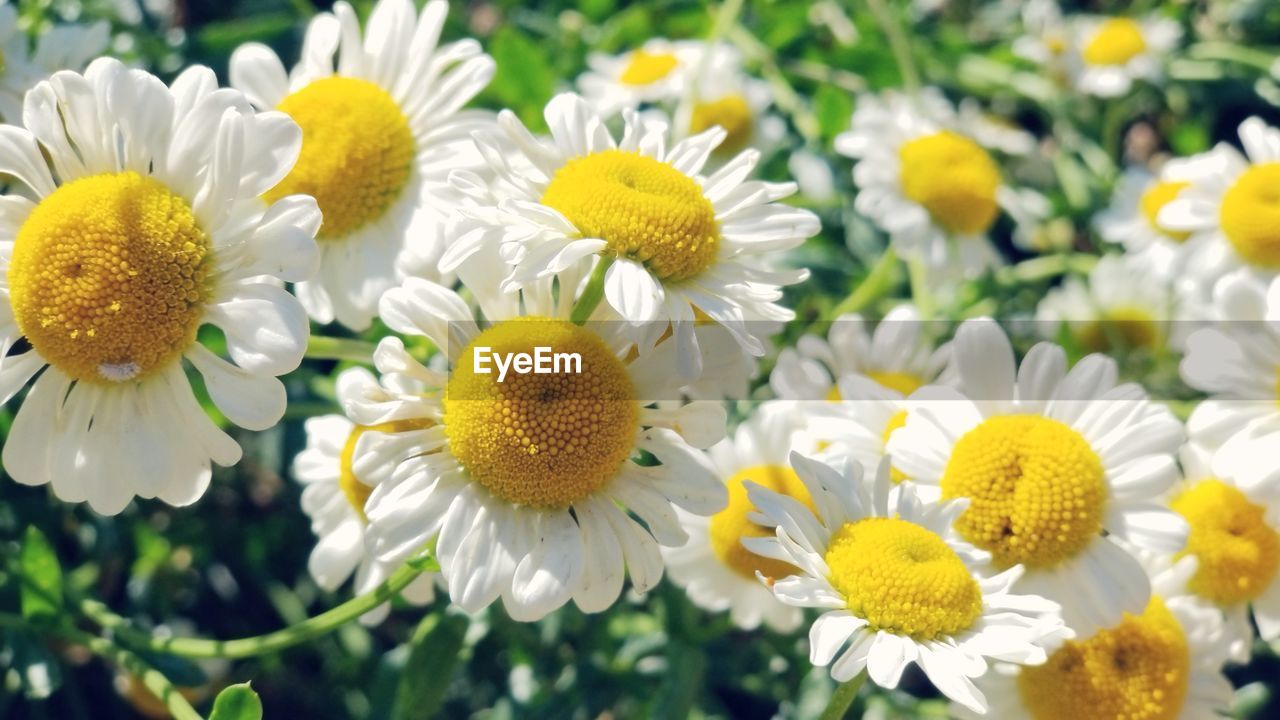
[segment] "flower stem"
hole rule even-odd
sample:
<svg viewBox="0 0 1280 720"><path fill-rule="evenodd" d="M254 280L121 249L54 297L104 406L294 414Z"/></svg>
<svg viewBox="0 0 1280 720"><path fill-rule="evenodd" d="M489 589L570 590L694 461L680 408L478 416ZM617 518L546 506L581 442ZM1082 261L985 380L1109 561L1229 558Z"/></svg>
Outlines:
<svg viewBox="0 0 1280 720"><path fill-rule="evenodd" d="M928 284L928 270L925 260L917 255L907 258L907 265L911 288L912 298L922 320L932 320L934 312L932 292Z"/></svg>
<svg viewBox="0 0 1280 720"><path fill-rule="evenodd" d="M589 279L586 287L574 306L571 313L571 321L577 325L584 325L604 296L604 282L607 271L616 259L614 255L604 255L598 262Z"/></svg>
<svg viewBox="0 0 1280 720"><path fill-rule="evenodd" d="M889 45L898 68L904 88L912 95L921 89L921 81L919 73L912 56L909 41L901 26L893 16L887 4L881 0L866 0L867 7L874 17Z"/></svg>
<svg viewBox="0 0 1280 720"><path fill-rule="evenodd" d="M372 364L373 351L377 348L374 344L362 340L312 335L308 340L306 352L306 357L310 359L339 360L351 361L366 364Z"/></svg>
<svg viewBox="0 0 1280 720"><path fill-rule="evenodd" d="M898 257L893 248L889 246L863 280L851 293L832 310L833 317L861 311L892 289L894 271L898 264Z"/></svg>
<svg viewBox="0 0 1280 720"><path fill-rule="evenodd" d="M833 693L826 707L819 717L819 720L839 720L845 717L846 713L853 703L866 678L866 671L864 670L850 680L839 685Z"/></svg>
<svg viewBox="0 0 1280 720"><path fill-rule="evenodd" d="M255 637L225 641L194 638L159 638L132 626L130 621L116 614L99 601L83 600L79 603L80 612L127 644L137 649L192 658L246 658L275 652L326 634L388 601L424 572L438 570L439 566L432 557L421 557L408 562L372 591L356 597L328 611L282 630Z"/></svg>

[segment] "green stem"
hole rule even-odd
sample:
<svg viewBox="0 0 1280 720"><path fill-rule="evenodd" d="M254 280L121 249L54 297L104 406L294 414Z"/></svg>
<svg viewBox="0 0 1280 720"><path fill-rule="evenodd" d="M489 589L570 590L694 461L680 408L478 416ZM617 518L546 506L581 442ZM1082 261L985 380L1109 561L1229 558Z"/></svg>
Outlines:
<svg viewBox="0 0 1280 720"><path fill-rule="evenodd" d="M729 39L743 54L747 60L759 63L761 74L770 86L775 106L790 117L797 130L812 146L821 142L821 126L816 116L810 109L803 98L799 95L781 70L777 59L772 50L761 42L739 23L728 30Z"/></svg>
<svg viewBox="0 0 1280 720"><path fill-rule="evenodd" d="M1266 73L1270 73L1276 65L1276 55L1274 51L1266 49L1244 47L1234 43L1209 41L1198 43L1190 46L1187 50L1187 56L1200 60L1212 60L1230 62L1248 66Z"/></svg>
<svg viewBox="0 0 1280 720"><path fill-rule="evenodd" d="M856 289L831 311L834 318L845 314L859 312L891 290L893 286L894 271L898 264L898 257L893 248L889 246Z"/></svg>
<svg viewBox="0 0 1280 720"><path fill-rule="evenodd" d="M933 319L934 312L932 292L928 284L928 269L924 259L918 255L907 258L907 265L913 301L919 313L921 320L927 321Z"/></svg>
<svg viewBox="0 0 1280 720"><path fill-rule="evenodd" d="M905 89L912 95L921 89L920 75L913 59L909 42L901 26L893 16L888 6L881 0L866 0L867 6L888 42L898 68Z"/></svg>
<svg viewBox="0 0 1280 720"><path fill-rule="evenodd" d="M575 324L583 326L604 297L604 281L607 271L616 259L614 255L604 255L598 262L589 279L586 287L574 306L571 313L571 321Z"/></svg>
<svg viewBox="0 0 1280 720"><path fill-rule="evenodd" d="M856 698L858 693L866 678L866 671L864 670L852 679L839 685L832 695L826 707L820 715L818 720L840 720L844 717Z"/></svg>
<svg viewBox="0 0 1280 720"><path fill-rule="evenodd" d="M343 360L367 364L372 364L373 351L377 348L374 344L361 340L312 335L308 340L306 355L308 359Z"/></svg>
<svg viewBox="0 0 1280 720"><path fill-rule="evenodd" d="M80 611L87 617L129 645L137 649L192 658L246 658L275 652L326 634L388 601L425 571L439 570L439 565L431 558L420 558L408 562L372 591L354 598L328 611L282 630L255 637L225 641L194 638L159 638L132 626L130 621L116 614L99 601L85 600L80 602Z"/></svg>
<svg viewBox="0 0 1280 720"><path fill-rule="evenodd" d="M1012 266L1003 267L996 271L995 281L1002 286L1010 286L1046 280L1060 275L1072 273L1087 274L1097 262L1097 256L1083 253L1072 253L1043 256L1027 260Z"/></svg>
<svg viewBox="0 0 1280 720"><path fill-rule="evenodd" d="M0 613L0 626L42 633L89 649L92 653L113 663L135 677L158 699L165 705L174 720L204 720L201 716L171 682L167 677L152 667L138 655L105 639L70 626L43 625L29 622L23 617L7 613Z"/></svg>

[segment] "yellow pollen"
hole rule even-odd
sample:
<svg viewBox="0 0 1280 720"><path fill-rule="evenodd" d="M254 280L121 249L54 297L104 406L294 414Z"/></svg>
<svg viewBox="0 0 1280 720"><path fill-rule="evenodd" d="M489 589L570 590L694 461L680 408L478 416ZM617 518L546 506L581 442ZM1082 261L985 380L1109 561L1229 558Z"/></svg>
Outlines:
<svg viewBox="0 0 1280 720"><path fill-rule="evenodd" d="M17 325L43 359L76 380L101 384L136 379L174 362L194 342L207 296L206 279L210 263L210 241L198 225L189 204L158 181L134 172L93 175L67 183L38 203L18 232L8 272L12 307Z"/></svg>
<svg viewBox="0 0 1280 720"><path fill-rule="evenodd" d="M1224 234L1241 257L1249 264L1271 270L1280 270L1280 161L1252 166L1244 171L1224 196L1220 208L1220 225Z"/></svg>
<svg viewBox="0 0 1280 720"><path fill-rule="evenodd" d="M502 499L515 504L549 508L564 508L592 494L617 474L634 449L640 416L634 390L624 364L595 333L566 321L527 317L504 321L480 333L463 350L446 388L444 426L450 449L471 478ZM580 373L519 374L511 369L501 384L496 373L475 373L475 347L489 347L494 358L523 352L532 355L538 346L550 348L552 353L576 353L581 356Z"/></svg>
<svg viewBox="0 0 1280 720"><path fill-rule="evenodd" d="M1198 557L1198 568L1188 587L1196 594L1222 606L1229 606L1254 600L1271 585L1280 566L1280 534L1267 523L1264 507L1250 501L1240 490L1217 479L1207 479L1198 483L1175 498L1170 507L1186 519L1191 528L1185 553Z"/></svg>
<svg viewBox="0 0 1280 720"><path fill-rule="evenodd" d="M633 52L629 62L619 77L620 81L624 84L636 86L647 85L658 81L668 76L678 65L678 58L672 53L649 53L642 49Z"/></svg>
<svg viewBox="0 0 1280 720"><path fill-rule="evenodd" d="M428 428L435 423L429 419L412 419L391 422L370 426L355 425L349 434L340 455L338 484L345 497L362 522L369 522L364 511L373 488L356 477L353 466L354 456L358 440L367 432L399 433Z"/></svg>
<svg viewBox="0 0 1280 720"><path fill-rule="evenodd" d="M1118 307L1104 313L1104 317L1081 328L1080 341L1083 348L1091 352L1107 353L1119 349L1155 348L1161 342L1161 328L1155 319L1145 309Z"/></svg>
<svg viewBox="0 0 1280 720"><path fill-rule="evenodd" d="M1101 460L1079 433L1059 421L1036 415L1012 415L991 417L964 435L954 447L940 483L945 498L969 497L970 505L955 524L958 531L969 541L993 554L994 561L1005 568L1022 562L1031 567L1052 567L1084 550L1100 534L1107 491Z"/></svg>
<svg viewBox="0 0 1280 720"><path fill-rule="evenodd" d="M718 154L732 155L746 147L752 133L753 113L746 99L740 94L730 94L716 100L696 103L692 110L690 129L691 133L698 133L715 126L719 126L727 132L725 140L714 150Z"/></svg>
<svg viewBox="0 0 1280 720"><path fill-rule="evenodd" d="M780 579L796 574L798 569L787 563L762 557L748 551L741 543L741 538L774 536L773 531L750 521L748 515L758 510L748 498L745 482L750 481L775 492L795 498L814 511L812 500L802 481L790 467L778 465L762 465L741 470L726 481L729 500L725 509L712 516L709 523L710 542L713 550L722 563L744 577L755 581L757 571L770 579Z"/></svg>
<svg viewBox="0 0 1280 720"><path fill-rule="evenodd" d="M903 409L895 413L888 421L882 433L882 442L886 447L890 438L895 431L905 426L907 419L907 410ZM891 480L895 483L900 483L910 478L905 473L895 467L891 467L890 472Z"/></svg>
<svg viewBox="0 0 1280 720"><path fill-rule="evenodd" d="M1178 621L1158 596L1153 596L1143 614L1137 616L1126 614L1119 625L1099 632L1087 639L1068 641L1042 665L1024 667L1018 677L1019 693L1025 706L1036 720L1080 720L1084 718L1104 718L1120 720L1173 720L1179 717L1188 691L1191 657L1186 635Z"/></svg>
<svg viewBox="0 0 1280 720"><path fill-rule="evenodd" d="M1111 18L1102 23L1082 51L1082 58L1086 64L1097 66L1112 66L1123 65L1146 50L1147 46L1140 23L1128 18Z"/></svg>
<svg viewBox="0 0 1280 720"><path fill-rule="evenodd" d="M1161 225L1158 221L1158 216L1160 212L1166 205L1174 200L1191 183L1179 181L1158 181L1153 183L1142 195L1140 199L1140 210L1150 226L1167 238L1179 243L1185 242L1192 233L1186 231L1179 231L1171 230Z"/></svg>
<svg viewBox="0 0 1280 720"><path fill-rule="evenodd" d="M908 396L925 384L923 379L915 374L889 371L872 371L867 373L867 376L880 385L888 389L896 391L904 396Z"/></svg>
<svg viewBox="0 0 1280 720"><path fill-rule="evenodd" d="M399 197L409 181L416 150L415 140L407 120L399 106L385 90L367 80L335 76L313 81L284 99L277 108L293 118L303 130L303 145L297 162L287 177L263 196L269 203L294 193L314 196L324 216L318 238L339 239L384 216Z"/></svg>
<svg viewBox="0 0 1280 720"><path fill-rule="evenodd" d="M971 627L982 613L982 594L977 582L958 555L936 534L918 525L900 519L876 517L845 524L832 537L824 557L831 573L830 582L845 598L849 610L857 616L868 620L870 629L910 637L918 641L934 640L957 634Z"/></svg>
<svg viewBox="0 0 1280 720"><path fill-rule="evenodd" d="M935 222L951 233L968 235L984 233L993 225L998 212L996 196L1000 181L999 169L989 154L970 139L949 131L942 131L909 141L900 148L901 185L904 195L924 207Z"/></svg>
<svg viewBox="0 0 1280 720"><path fill-rule="evenodd" d="M660 279L674 282L697 276L714 262L720 245L720 231L713 207L696 181L667 164L635 152L608 150L573 159L557 170L540 201L563 214L586 237L604 239L613 254L641 262Z"/></svg>

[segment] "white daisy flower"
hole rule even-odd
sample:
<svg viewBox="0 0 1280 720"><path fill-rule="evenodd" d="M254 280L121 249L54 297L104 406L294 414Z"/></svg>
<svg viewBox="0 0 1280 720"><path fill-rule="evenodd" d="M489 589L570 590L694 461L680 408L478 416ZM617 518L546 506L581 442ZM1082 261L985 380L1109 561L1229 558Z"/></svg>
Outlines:
<svg viewBox="0 0 1280 720"><path fill-rule="evenodd" d="M578 77L577 84L582 95L604 115L611 115L623 109L638 107L643 104L675 103L685 95L693 72L704 56L706 44L698 41L672 41L660 38L652 38L639 48L615 56L594 52L587 56L588 71Z"/></svg>
<svg viewBox="0 0 1280 720"><path fill-rule="evenodd" d="M460 109L492 79L494 63L471 38L442 45L439 41L448 6L444 0L431 0L418 16L411 0L378 0L362 37L356 13L347 2L335 2L332 13L319 13L308 26L299 63L288 74L277 55L263 44L249 43L237 49L230 60L230 80L259 108L275 108L291 116L303 129L304 147L292 173L263 196L268 201L297 192L314 196L325 216L318 236L322 257L319 278L298 285L297 292L312 318L321 323L336 321L355 330L365 330L376 313L378 298L404 276L396 266L411 243L413 254L438 259L444 248L445 211L452 201L446 177L452 169L479 164L469 134L491 123L490 114Z"/></svg>
<svg viewBox="0 0 1280 720"><path fill-rule="evenodd" d="M1189 232L1173 230L1161 224L1158 219L1161 210L1191 184L1185 177L1186 162L1173 160L1165 163L1158 176L1140 166L1131 166L1124 171L1117 183L1110 206L1095 216L1094 224L1100 236L1108 242L1122 245L1130 254L1150 254L1154 263L1176 274L1182 268Z"/></svg>
<svg viewBox="0 0 1280 720"><path fill-rule="evenodd" d="M719 44L707 49L691 71L690 86L675 108L674 137L681 139L696 135L716 126L723 128L726 134L722 142L713 150L712 161L717 164L730 160L746 148L754 148L767 157L779 146L786 134L785 121L769 111L773 103L772 92L767 82L747 75L743 71L741 54L730 45Z"/></svg>
<svg viewBox="0 0 1280 720"><path fill-rule="evenodd" d="M0 118L11 124L21 124L23 116L23 99L27 91L59 70L81 70L91 60L104 52L109 42L109 25L103 20L90 25L72 24L58 24L51 27L32 42L25 31L19 24L19 9L8 0L0 0Z"/></svg>
<svg viewBox="0 0 1280 720"><path fill-rule="evenodd" d="M673 506L704 516L723 508L727 497L707 458L693 447L707 447L722 438L726 417L720 403L652 407L655 400L678 398L674 343L665 343L628 361L635 345L603 334L617 323L575 324L567 320L571 297L553 298L550 281L526 287L522 293L502 293L494 286L469 285L488 324L477 325L472 308L453 291L413 277L383 297L380 316L395 331L425 337L449 356L452 371L429 370L408 354L398 338L383 339L374 358L385 382L346 404L346 411L358 424L373 425L415 419L434 423L424 430L393 434L367 445L371 464L395 469L391 478L378 482L366 506L373 546L380 561L397 563L432 540L454 604L474 612L501 598L513 619L538 620L571 600L587 613L605 610L619 597L625 573L641 593L660 580L663 565L659 545L680 545L688 539ZM535 353L538 346L579 356L576 373L552 367L553 372L499 375L483 358ZM427 392L403 393L405 377L420 382ZM641 466L634 459L642 449L659 463Z"/></svg>
<svg viewBox="0 0 1280 720"><path fill-rule="evenodd" d="M759 582L756 573L776 580L798 573L798 568L753 554L741 544L742 538L771 536L774 532L748 519L757 510L747 498L747 481L794 498L813 510L809 493L790 465L791 439L798 427L796 409L791 403L773 402L760 405L736 430L733 435L710 448L709 454L718 476L728 489L728 506L709 517L676 510L689 537L683 545L662 549L673 582L684 588L695 605L712 612L729 611L733 624L749 631L763 623L775 631L789 634L804 620L802 610L780 602L767 587Z"/></svg>
<svg viewBox="0 0 1280 720"><path fill-rule="evenodd" d="M1011 590L1023 571L1018 566L996 574L988 571L990 555L961 540L951 526L966 504L962 501L923 505L909 484L892 493L887 462L871 482L864 481L860 466L850 462L843 474L822 463L793 454L793 467L808 491L815 513L797 499L749 484L748 497L759 510L756 521L776 529L776 537L744 538L743 543L755 553L799 568L799 574L770 583L777 598L791 605L826 610L810 628L810 659L816 666L830 666L833 679L845 683L865 669L873 682L884 688L895 688L907 666L915 661L942 694L978 713L986 709L986 700L972 682L987 670L988 659L1027 664L1045 662L1046 648L1056 646L1067 634L1053 602Z"/></svg>
<svg viewBox="0 0 1280 720"><path fill-rule="evenodd" d="M968 509L958 518L957 529L963 537L993 554L997 567L1026 566L1025 588L1061 604L1067 625L1083 636L1116 623L1124 612L1140 613L1150 598L1150 586L1137 560L1114 541L1117 537L1154 552L1178 552L1186 541L1187 525L1177 514L1151 501L1151 497L1170 488L1178 477L1174 456L1183 440L1183 427L1165 407L1152 402L1138 384L1117 384L1117 363L1102 355L1089 355L1068 372L1065 351L1048 342L1035 345L1018 367L1009 339L991 319L964 322L951 345L957 384L924 388L911 397L906 424L889 438L888 448L896 466L932 496L970 499Z"/></svg>
<svg viewBox="0 0 1280 720"><path fill-rule="evenodd" d="M1102 97L1116 97L1128 93L1134 81L1157 82L1162 75L1164 63L1181 38L1181 29L1176 21L1153 14L1139 19L1124 17L1080 17L1074 19L1073 28L1072 52L1069 58L1069 66L1076 88L1082 92Z"/></svg>
<svg viewBox="0 0 1280 720"><path fill-rule="evenodd" d="M1188 430L1197 441L1215 447L1222 446L1233 436L1245 430L1267 431L1280 429L1280 323L1268 318L1268 285L1251 271L1239 270L1223 278L1216 284L1213 303L1222 321L1195 331L1188 337L1186 354L1180 366L1182 379L1192 387L1210 394L1209 398L1198 405L1188 420ZM1280 298L1280 279L1271 283L1271 294Z"/></svg>
<svg viewBox="0 0 1280 720"><path fill-rule="evenodd" d="M193 67L167 86L151 75L106 58L93 62L84 75L63 70L40 84L25 97L24 127L0 126L0 170L27 187L0 202L0 262L8 268L0 284L0 344L7 353L22 338L31 349L7 356L0 367L0 400L8 401L35 377L2 451L6 471L22 484L51 484L55 495L68 502L86 501L103 515L119 513L135 495L185 506L202 496L210 480L210 460L228 466L240 460L241 448L201 410L183 369L184 358L199 372L214 403L235 424L254 431L274 426L285 410L285 389L276 377L294 370L304 355L308 331L306 313L278 281L300 282L314 273L319 212L312 198L292 195L265 207L253 200L288 173L302 140L297 126L281 113L255 113L238 91L218 90L212 70ZM196 339L206 322L221 330L233 363L217 356Z"/></svg>
<svg viewBox="0 0 1280 720"><path fill-rule="evenodd" d="M424 428L421 422L405 421L370 427L356 425L342 415L326 415L307 419L305 425L307 445L293 461L293 475L304 486L301 503L318 541L309 558L308 569L315 582L326 591L334 592L354 574L353 594L360 595L371 591L385 580L397 567L380 563L373 556L365 537L365 505L373 488L358 471L357 444L367 431L392 432ZM434 595L434 574L422 574L401 592L402 596L418 605L430 602ZM337 380L340 397L350 392L351 385L376 384L376 380L364 369L354 368L343 372ZM385 604L360 617L362 623L372 625L383 621L390 607Z"/></svg>
<svg viewBox="0 0 1280 720"><path fill-rule="evenodd" d="M1233 687L1221 671L1230 650L1217 612L1178 590L1194 567L1193 561L1179 563L1151 579L1155 591L1143 610L1126 614L1116 623L1091 635L1068 641L1042 664L1031 668L999 663L976 684L992 702L987 714L978 715L958 705L951 708L957 717L967 720L989 717L1005 720L1076 720L1080 718L1142 718L1148 720L1214 720L1223 717L1233 701Z"/></svg>
<svg viewBox="0 0 1280 720"><path fill-rule="evenodd" d="M1182 318L1176 303L1172 279L1153 263L1151 257L1112 254L1102 257L1084 280L1073 276L1049 291L1037 306L1036 319L1040 333L1051 340L1065 327L1083 350L1091 352L1142 351L1158 353L1170 342L1179 348L1186 339L1186 326L1174 321Z"/></svg>
<svg viewBox="0 0 1280 720"><path fill-rule="evenodd" d="M874 473L884 457L888 436L905 424L907 413L906 397L922 386L947 381L948 346L935 347L915 307L903 305L889 312L870 333L860 315L843 316L832 323L825 340L813 335L802 336L794 347L781 350L769 383L779 398L804 402L805 427L801 450L820 449L824 457L854 457L867 473ZM894 480L902 480L901 473L894 471Z"/></svg>
<svg viewBox="0 0 1280 720"><path fill-rule="evenodd" d="M1173 231L1188 232L1186 270L1194 276L1206 301L1217 279L1237 268L1246 267L1269 278L1280 274L1280 202L1271 191L1280 179L1280 129L1271 127L1257 117L1250 117L1238 127L1244 153L1223 142L1210 151L1186 160L1184 165L1185 179L1191 183L1159 211L1158 222Z"/></svg>
<svg viewBox="0 0 1280 720"><path fill-rule="evenodd" d="M1046 200L1037 193L1005 186L999 164L936 88L928 88L914 96L891 91L859 96L850 130L835 138L836 151L857 160L852 174L859 190L854 207L888 233L895 248L904 256L919 257L932 266L972 276L1002 261L987 235L1003 210L1019 225L1021 242L1026 242L1035 220L1046 212Z"/></svg>
<svg viewBox="0 0 1280 720"><path fill-rule="evenodd" d="M483 226L501 231L503 257L510 265L509 290L561 274L572 288L594 263L603 274L603 298L617 315L634 325L637 340L651 346L675 324L677 344L681 347L682 375L697 376L693 328L695 318L714 320L731 331L745 349L759 356L764 352L756 321L786 321L795 313L777 304L782 287L807 278L807 270L774 270L769 266L780 255L819 231L819 222L813 213L776 202L794 193L795 183L769 183L745 180L760 158L758 152L748 149L707 177L699 173L726 133L717 127L666 148L667 127L624 112L626 127L622 141L616 143L600 116L577 95L561 94L548 103L545 115L552 134L551 142L534 138L510 110L499 114L502 137L477 133L477 142L497 173L500 205L496 208L462 206L461 211ZM490 241L492 233L476 232L457 238L442 268L458 267ZM467 172L452 174L460 189L485 184ZM516 154L500 151L505 142L520 149Z"/></svg>
<svg viewBox="0 0 1280 720"><path fill-rule="evenodd" d="M1037 147L1036 137L1008 119L988 111L974 98L969 97L961 100L956 111L956 125L965 128L978 143L984 147L993 149L1010 156L1023 156L1031 154Z"/></svg>
<svg viewBox="0 0 1280 720"><path fill-rule="evenodd" d="M1016 38L1012 45L1012 51L1016 55L1045 67L1055 79L1066 80L1069 54L1072 44L1070 28L1064 20L1061 9L1055 0L1027 0L1017 3L1021 19L1023 34Z"/></svg>

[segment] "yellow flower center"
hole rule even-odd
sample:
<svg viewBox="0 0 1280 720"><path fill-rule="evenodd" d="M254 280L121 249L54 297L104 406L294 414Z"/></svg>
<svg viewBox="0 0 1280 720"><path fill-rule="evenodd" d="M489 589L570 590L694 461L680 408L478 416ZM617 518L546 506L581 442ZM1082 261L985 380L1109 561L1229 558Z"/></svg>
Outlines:
<svg viewBox="0 0 1280 720"><path fill-rule="evenodd" d="M1181 625L1158 596L1153 596L1143 614L1136 616L1127 614L1118 626L1099 632L1086 640L1066 642L1044 665L1024 667L1018 677L1018 690L1024 704L1036 720L1079 720L1083 718L1111 718L1129 720L1173 720L1180 715L1188 690L1191 658L1188 643Z"/></svg>
<svg viewBox="0 0 1280 720"><path fill-rule="evenodd" d="M94 175L64 184L37 204L18 232L8 270L12 309L19 328L42 358L75 380L97 383L117 382L141 377L174 361L195 341L208 293L206 281L210 263L210 240L198 225L189 204L158 181L133 172Z"/></svg>
<svg viewBox="0 0 1280 720"><path fill-rule="evenodd" d="M698 275L714 262L720 245L720 232L714 209L696 181L667 164L636 152L606 150L571 160L558 170L546 189L541 202L563 214L586 237L604 239L611 253L644 263L651 272L662 280L679 281Z"/></svg>
<svg viewBox="0 0 1280 720"><path fill-rule="evenodd" d="M905 426L908 414L907 410L903 409L895 413L888 421L882 433L882 442L887 448L887 444L890 438L895 431ZM910 478L905 473L895 467L891 467L890 472L891 480L895 483L900 483Z"/></svg>
<svg viewBox="0 0 1280 720"><path fill-rule="evenodd" d="M992 416L964 435L955 445L940 482L944 498L969 497L970 506L957 521L956 528L967 540L992 553L995 561L1003 567L1023 563L1031 567L1050 567L1076 555L1100 534L1107 488L1100 459L1079 433L1058 421L1037 415Z"/></svg>
<svg viewBox="0 0 1280 720"><path fill-rule="evenodd" d="M735 154L747 145L752 133L753 115L750 106L741 94L731 94L716 100L696 103L693 108L690 125L691 133L698 133L714 126L719 126L727 132L726 138L714 151L719 154Z"/></svg>
<svg viewBox="0 0 1280 720"><path fill-rule="evenodd" d="M982 613L982 594L977 582L958 555L936 534L922 527L900 519L876 517L845 524L832 537L824 558L831 572L830 582L845 598L849 611L869 621L871 631L882 631L926 641L947 637L970 628Z"/></svg>
<svg viewBox="0 0 1280 720"><path fill-rule="evenodd" d="M722 563L744 577L755 580L757 571L769 578L778 579L797 574L797 568L787 563L762 557L747 550L741 543L741 538L774 536L774 531L749 521L748 515L758 510L750 501L744 483L750 481L770 490L797 499L813 510L812 500L802 481L790 467L778 465L762 465L741 470L726 481L729 500L725 509L712 516L709 523L710 542L713 550Z"/></svg>
<svg viewBox="0 0 1280 720"><path fill-rule="evenodd" d="M334 76L313 81L285 98L277 107L298 122L303 134L303 144L297 162L287 177L263 196L269 203L294 193L314 196L324 216L318 238L339 239L382 217L399 197L409 181L416 151L414 136L400 107L384 89L368 81L346 77Z"/></svg>
<svg viewBox="0 0 1280 720"><path fill-rule="evenodd" d="M1224 234L1241 257L1249 264L1272 270L1280 269L1280 162L1271 162L1253 166L1244 171L1224 196L1220 208L1220 225Z"/></svg>
<svg viewBox="0 0 1280 720"><path fill-rule="evenodd" d="M1140 199L1140 208L1149 225L1158 232L1169 239L1180 243L1184 242L1191 236L1191 232L1171 230L1158 223L1158 216L1161 210L1169 203L1176 199L1180 192L1190 185L1190 182L1174 181L1158 181L1153 183L1142 195Z"/></svg>
<svg viewBox="0 0 1280 720"><path fill-rule="evenodd" d="M904 195L924 207L936 223L951 233L970 235L986 232L995 221L998 211L996 195L1000 182L999 169L989 154L970 139L949 131L942 131L906 142L900 149L901 185Z"/></svg>
<svg viewBox="0 0 1280 720"><path fill-rule="evenodd" d="M566 321L529 317L504 321L478 334L463 350L449 380L444 405L444 423L450 449L471 478L502 499L515 504L562 509L592 494L616 475L635 447L639 412L634 390L625 366L595 333ZM484 361L492 372L479 374L474 363L478 347L493 358L535 354L535 347L549 348L552 353L577 353L581 372L518 373L512 368L501 383L493 362Z"/></svg>
<svg viewBox="0 0 1280 720"><path fill-rule="evenodd" d="M1110 66L1123 65L1146 50L1147 46L1140 23L1128 18L1111 18L1102 23L1082 51L1082 58L1086 64L1097 66Z"/></svg>
<svg viewBox="0 0 1280 720"><path fill-rule="evenodd" d="M367 432L398 433L428 428L435 423L429 419L410 419L369 426L356 425L349 434L340 455L338 484L344 495L362 522L369 522L364 511L373 488L356 477L354 470L354 456L358 440Z"/></svg>
<svg viewBox="0 0 1280 720"><path fill-rule="evenodd" d="M1253 600L1271 585L1280 564L1280 535L1268 524L1263 507L1250 501L1240 490L1217 479L1208 479L1198 483L1175 498L1170 507L1186 519L1191 528L1185 553L1198 557L1198 569L1189 586L1193 592L1220 605L1228 606Z"/></svg>
<svg viewBox="0 0 1280 720"><path fill-rule="evenodd" d="M1117 349L1155 348L1161 340L1161 328L1148 311L1138 308L1119 307L1106 312L1103 318L1088 324L1081 328L1080 344L1088 351L1107 353Z"/></svg>
<svg viewBox="0 0 1280 720"><path fill-rule="evenodd" d="M883 387L900 393L904 396L908 396L925 384L924 380L915 374L909 373L886 371L873 371L866 373L870 378Z"/></svg>
<svg viewBox="0 0 1280 720"><path fill-rule="evenodd" d="M668 76L678 65L678 58L672 53L649 53L642 49L633 52L629 62L619 77L620 81L624 84L636 86L647 85L658 81Z"/></svg>

